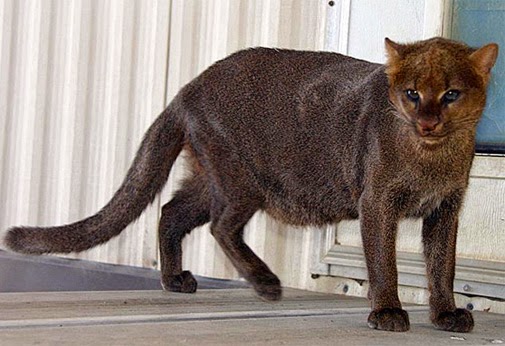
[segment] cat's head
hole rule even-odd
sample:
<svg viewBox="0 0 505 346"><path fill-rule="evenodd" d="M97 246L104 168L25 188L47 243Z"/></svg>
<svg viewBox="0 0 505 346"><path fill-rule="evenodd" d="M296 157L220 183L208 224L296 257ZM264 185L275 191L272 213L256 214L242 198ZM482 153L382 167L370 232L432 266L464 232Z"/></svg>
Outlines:
<svg viewBox="0 0 505 346"><path fill-rule="evenodd" d="M461 43L441 38L435 38L410 44L398 44L386 38L385 41L388 58L386 72L388 76L390 87L389 92L390 100L398 111L398 115L405 121L419 140L429 145L436 145L452 134L461 130L466 131L470 130L474 131L485 105L486 95L486 87L490 78L490 72L495 63L498 53L498 45L493 43L486 45L479 49L471 48Z"/></svg>

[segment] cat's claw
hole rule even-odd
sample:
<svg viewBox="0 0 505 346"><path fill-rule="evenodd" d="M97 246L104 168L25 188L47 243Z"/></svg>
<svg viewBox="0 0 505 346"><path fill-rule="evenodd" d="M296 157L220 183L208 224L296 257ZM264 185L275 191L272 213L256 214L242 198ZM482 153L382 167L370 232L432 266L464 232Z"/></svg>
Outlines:
<svg viewBox="0 0 505 346"><path fill-rule="evenodd" d="M190 271L182 271L181 274L176 275L172 275L162 278L162 285L164 290L168 291L186 293L192 293L196 292L197 288L197 282L196 280Z"/></svg>
<svg viewBox="0 0 505 346"><path fill-rule="evenodd" d="M254 285L254 289L260 298L266 301L279 301L282 297L282 289L280 281L276 276L272 276L262 280Z"/></svg>
<svg viewBox="0 0 505 346"><path fill-rule="evenodd" d="M257 289L256 290L256 291L260 298L266 301L277 301L281 299L282 297L282 288L279 286L271 285L273 286L263 286Z"/></svg>
<svg viewBox="0 0 505 346"><path fill-rule="evenodd" d="M473 329L474 323L473 317L471 312L465 309L457 309L453 311L447 311L439 313L432 321L436 328L442 330L454 332L459 332L464 333L469 332Z"/></svg>
<svg viewBox="0 0 505 346"><path fill-rule="evenodd" d="M410 324L408 314L405 310L398 308L385 308L383 309L375 310L371 312L368 318L368 326L373 329L386 330L386 331L403 332L410 330Z"/></svg>

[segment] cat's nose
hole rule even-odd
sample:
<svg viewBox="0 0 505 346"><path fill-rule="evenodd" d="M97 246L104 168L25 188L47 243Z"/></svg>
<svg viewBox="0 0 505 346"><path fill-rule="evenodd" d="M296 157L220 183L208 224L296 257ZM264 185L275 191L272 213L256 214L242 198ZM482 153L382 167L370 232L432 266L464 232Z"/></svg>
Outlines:
<svg viewBox="0 0 505 346"><path fill-rule="evenodd" d="M431 117L427 118L419 118L417 121L417 126L418 132L422 135L427 135L436 130L438 125L440 124L440 119L436 117Z"/></svg>

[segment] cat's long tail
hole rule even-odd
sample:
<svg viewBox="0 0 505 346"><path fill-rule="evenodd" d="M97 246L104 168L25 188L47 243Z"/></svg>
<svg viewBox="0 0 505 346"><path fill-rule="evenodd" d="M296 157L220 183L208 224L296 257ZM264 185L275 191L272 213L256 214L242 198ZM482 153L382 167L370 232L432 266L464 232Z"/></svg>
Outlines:
<svg viewBox="0 0 505 346"><path fill-rule="evenodd" d="M175 160L182 149L184 138L184 126L170 106L156 119L147 132L122 184L107 205L94 215L80 221L63 226L42 228L34 227L15 227L9 230L5 239L5 244L12 250L23 253L31 254L80 252L106 242L121 232L126 226L139 217L143 210L152 202L167 180L170 170Z"/></svg>

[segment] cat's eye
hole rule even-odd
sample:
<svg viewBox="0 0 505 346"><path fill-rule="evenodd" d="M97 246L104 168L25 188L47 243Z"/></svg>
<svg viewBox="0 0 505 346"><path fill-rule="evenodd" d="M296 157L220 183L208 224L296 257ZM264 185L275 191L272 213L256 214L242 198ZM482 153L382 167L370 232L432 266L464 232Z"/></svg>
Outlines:
<svg viewBox="0 0 505 346"><path fill-rule="evenodd" d="M409 89L405 91L405 93L408 99L413 102L417 103L419 101L420 97L418 91L410 89Z"/></svg>
<svg viewBox="0 0 505 346"><path fill-rule="evenodd" d="M459 98L460 94L460 92L456 90L449 90L443 95L442 100L445 104L451 103L455 101Z"/></svg>

